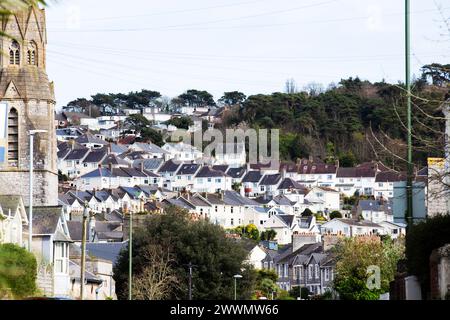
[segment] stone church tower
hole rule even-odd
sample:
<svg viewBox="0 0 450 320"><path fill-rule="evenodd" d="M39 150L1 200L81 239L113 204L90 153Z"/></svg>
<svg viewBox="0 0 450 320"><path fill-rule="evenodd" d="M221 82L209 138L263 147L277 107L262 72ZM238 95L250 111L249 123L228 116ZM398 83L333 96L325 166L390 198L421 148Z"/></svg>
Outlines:
<svg viewBox="0 0 450 320"><path fill-rule="evenodd" d="M29 201L29 130L46 130L48 133L40 133L35 136L34 143L34 181L33 185L34 205L41 206L50 206L57 205L58 199L58 188L56 132L54 122L55 102L53 86L46 73L46 45L47 41L45 11L38 8L31 8L27 10L10 16L1 20L1 30L12 38L0 37L0 186L0 194L6 195L11 194L22 195L26 206Z"/></svg>

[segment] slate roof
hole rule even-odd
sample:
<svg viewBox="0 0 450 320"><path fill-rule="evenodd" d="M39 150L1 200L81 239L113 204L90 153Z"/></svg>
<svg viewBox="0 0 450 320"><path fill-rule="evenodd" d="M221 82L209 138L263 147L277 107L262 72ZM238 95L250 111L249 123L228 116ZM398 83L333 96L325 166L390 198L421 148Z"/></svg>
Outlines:
<svg viewBox="0 0 450 320"><path fill-rule="evenodd" d="M387 201L382 202L378 200L359 200L358 204L358 208L364 211L381 211L385 212L389 214L392 214L392 203L390 202L385 202Z"/></svg>
<svg viewBox="0 0 450 320"><path fill-rule="evenodd" d="M121 250L126 248L128 245L128 240L123 242L100 243L87 243L86 246L87 252L90 256L94 256L103 259L111 261L114 265L116 263L119 256Z"/></svg>
<svg viewBox="0 0 450 320"><path fill-rule="evenodd" d="M109 144L105 141L95 136L88 132L74 140L81 144L98 144L107 145Z"/></svg>
<svg viewBox="0 0 450 320"><path fill-rule="evenodd" d="M81 271L81 266L76 263L73 260L69 260L69 270L70 278L73 279L80 279ZM92 273L88 271L85 271L85 278L88 283L97 283L99 284L103 282L101 278L96 276Z"/></svg>
<svg viewBox="0 0 450 320"><path fill-rule="evenodd" d="M176 175L190 175L195 174L200 167L200 165L198 164L182 164L178 171L177 171Z"/></svg>
<svg viewBox="0 0 450 320"><path fill-rule="evenodd" d="M139 148L143 151L147 153L155 153L168 154L170 153L165 150L154 144L150 143L145 143L135 142L134 145Z"/></svg>
<svg viewBox="0 0 450 320"><path fill-rule="evenodd" d="M87 154L90 150L91 149L85 148L81 149L77 149L71 150L64 160L68 161L79 160L83 159Z"/></svg>
<svg viewBox="0 0 450 320"><path fill-rule="evenodd" d="M67 221L67 225L71 239L75 241L82 241L82 222L78 221Z"/></svg>
<svg viewBox="0 0 450 320"><path fill-rule="evenodd" d="M33 234L51 235L55 233L57 229L58 223L61 217L62 213L62 207L57 206L53 207L43 207L33 206ZM26 207L27 215L29 217L29 211Z"/></svg>
<svg viewBox="0 0 450 320"><path fill-rule="evenodd" d="M14 214L22 202L22 197L18 195L0 195L0 206L2 209L4 214L7 215L10 210L12 214Z"/></svg>
<svg viewBox="0 0 450 320"><path fill-rule="evenodd" d="M231 177L236 179L239 178L243 177L246 172L246 168L245 167L242 167L238 168L229 168L226 173Z"/></svg>
<svg viewBox="0 0 450 320"><path fill-rule="evenodd" d="M338 178L350 178L357 177L355 178L362 177L375 177L376 173L376 168L367 167L363 166L364 167L347 167L349 168L340 167L338 168L336 176Z"/></svg>
<svg viewBox="0 0 450 320"><path fill-rule="evenodd" d="M377 173L375 180L375 182L395 182L404 181L406 180L406 176L405 178L404 174L394 171L388 171L384 172L381 172Z"/></svg>
<svg viewBox="0 0 450 320"><path fill-rule="evenodd" d="M152 159L143 159L135 160L133 163L133 167L139 169L141 168L141 164L143 164L144 169L147 170L156 170L161 167L161 166L164 162L164 160L160 158L154 158Z"/></svg>
<svg viewBox="0 0 450 320"><path fill-rule="evenodd" d="M303 163L299 165L298 169L298 173L301 174L335 174L337 170L337 168L335 165L308 161L308 163Z"/></svg>
<svg viewBox="0 0 450 320"><path fill-rule="evenodd" d="M226 190L228 191L224 191L223 200L227 205L233 205L240 206L238 205L251 206L260 206L258 205L260 204L255 201L241 195L238 192L234 191Z"/></svg>
<svg viewBox="0 0 450 320"><path fill-rule="evenodd" d="M83 163L98 163L102 161L104 159L107 154L108 153L104 150L93 150L95 151L90 151L86 158L83 161Z"/></svg>
<svg viewBox="0 0 450 320"><path fill-rule="evenodd" d="M359 221L357 220L342 218L337 218L332 220L337 220L347 224L350 225L354 226L369 227L376 227L380 228L382 227L378 224L374 223L370 221L364 220Z"/></svg>
<svg viewBox="0 0 450 320"><path fill-rule="evenodd" d="M295 215L279 214L278 214L274 216L278 217L284 224L286 224L290 229L295 221Z"/></svg>
<svg viewBox="0 0 450 320"><path fill-rule="evenodd" d="M198 172L195 177L197 178L208 177L223 177L227 175L222 171L212 169L208 166L203 166Z"/></svg>
<svg viewBox="0 0 450 320"><path fill-rule="evenodd" d="M128 165L128 162L126 161L114 154L108 154L104 159L101 164L104 166L115 165Z"/></svg>
<svg viewBox="0 0 450 320"><path fill-rule="evenodd" d="M176 172L180 166L182 164L178 162L173 161L175 160L169 159L171 160L166 161L161 167L158 171L159 172Z"/></svg>
<svg viewBox="0 0 450 320"><path fill-rule="evenodd" d="M98 168L94 170L82 176L81 175L81 179L89 178L104 177L112 177L111 171L109 169L105 168Z"/></svg>
<svg viewBox="0 0 450 320"><path fill-rule="evenodd" d="M295 189L301 190L305 192L306 193L305 187L300 184L291 178L284 178L278 187L278 190L282 190Z"/></svg>
<svg viewBox="0 0 450 320"><path fill-rule="evenodd" d="M273 174L269 175L265 175L262 180L261 179L260 185L264 185L266 186L270 185L274 185L278 184L281 180L281 174Z"/></svg>
<svg viewBox="0 0 450 320"><path fill-rule="evenodd" d="M121 145L113 143L111 145L110 143L111 151L111 152L117 154L121 154L127 151L128 149L125 145Z"/></svg>
<svg viewBox="0 0 450 320"><path fill-rule="evenodd" d="M215 165L211 167L213 168L211 169L215 170L220 171L224 173L226 173L227 169L228 171L229 166L227 165Z"/></svg>
<svg viewBox="0 0 450 320"><path fill-rule="evenodd" d="M257 183L258 182L262 179L262 173L261 175L260 171L249 171L244 177L242 181L243 182Z"/></svg>

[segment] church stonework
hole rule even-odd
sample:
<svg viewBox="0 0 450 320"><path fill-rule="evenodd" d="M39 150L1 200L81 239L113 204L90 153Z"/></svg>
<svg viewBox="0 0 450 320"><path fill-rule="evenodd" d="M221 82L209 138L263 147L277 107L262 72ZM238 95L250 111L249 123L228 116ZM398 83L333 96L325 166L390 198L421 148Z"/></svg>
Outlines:
<svg viewBox="0 0 450 320"><path fill-rule="evenodd" d="M55 129L55 101L53 85L49 80L46 71L46 46L47 40L45 16L45 9L31 8L27 10L5 18L1 22L1 30L13 38L0 37L0 135L0 194L6 195L10 194L22 195L25 205L29 204L29 152L29 130L44 130L48 132L36 134L34 140L34 161L33 204L37 206L54 206L58 204L58 183L56 134Z"/></svg>

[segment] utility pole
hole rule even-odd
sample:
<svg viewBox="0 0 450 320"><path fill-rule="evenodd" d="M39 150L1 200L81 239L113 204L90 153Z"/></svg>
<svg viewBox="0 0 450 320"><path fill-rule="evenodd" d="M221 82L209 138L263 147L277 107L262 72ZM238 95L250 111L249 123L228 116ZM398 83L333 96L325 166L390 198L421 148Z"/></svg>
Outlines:
<svg viewBox="0 0 450 320"><path fill-rule="evenodd" d="M130 210L129 217L129 300L132 300L132 230L133 224L132 217L132 213Z"/></svg>
<svg viewBox="0 0 450 320"><path fill-rule="evenodd" d="M407 200L407 207L405 219L407 224L407 230L409 230L412 224L413 214L413 173L412 150L412 135L411 112L411 94L410 71L410 0L405 0L405 59L406 81L405 80L407 95L407 136L408 134L407 141L407 184L406 188Z"/></svg>
<svg viewBox="0 0 450 320"><path fill-rule="evenodd" d="M81 265L80 286L80 300L84 299L85 277L85 263L86 241L86 226L87 220L89 213L88 208L88 204L89 203L85 202L83 215L82 230L82 240L81 261Z"/></svg>

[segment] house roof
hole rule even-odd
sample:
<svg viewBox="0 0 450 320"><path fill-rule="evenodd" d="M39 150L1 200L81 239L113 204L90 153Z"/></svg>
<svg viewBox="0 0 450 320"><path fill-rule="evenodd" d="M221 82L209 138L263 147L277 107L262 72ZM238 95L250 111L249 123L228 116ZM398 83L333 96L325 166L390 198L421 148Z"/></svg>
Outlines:
<svg viewBox="0 0 450 320"><path fill-rule="evenodd" d="M299 165L298 169L298 173L301 174L332 174L336 173L337 169L335 165L308 161L308 163L303 163Z"/></svg>
<svg viewBox="0 0 450 320"><path fill-rule="evenodd" d="M109 144L105 141L93 135L89 132L88 132L75 139L75 141L81 144L96 144L107 145Z"/></svg>
<svg viewBox="0 0 450 320"><path fill-rule="evenodd" d="M352 219L342 218L338 218L331 220L337 220L342 222L348 225L364 227L374 227L381 228L381 226L380 225L367 220L360 220L360 221Z"/></svg>
<svg viewBox="0 0 450 320"><path fill-rule="evenodd" d="M222 171L212 169L208 166L203 166L198 172L195 177L197 178L210 177L223 177L227 175Z"/></svg>
<svg viewBox="0 0 450 320"><path fill-rule="evenodd" d="M117 154L121 154L127 151L128 149L128 147L124 145L114 144L116 143L112 143L110 144L111 152Z"/></svg>
<svg viewBox="0 0 450 320"><path fill-rule="evenodd" d="M263 177L260 171L249 171L244 177L242 181L242 182L246 182L255 183L259 182L262 178Z"/></svg>
<svg viewBox="0 0 450 320"><path fill-rule="evenodd" d="M348 168L340 167L338 168L336 176L338 178L342 178L363 177L375 177L376 173L376 168L373 168L364 166L362 167L346 167Z"/></svg>
<svg viewBox="0 0 450 320"><path fill-rule="evenodd" d="M70 277L73 279L80 279L81 271L81 266L76 263L72 260L69 260L69 269ZM92 273L88 271L85 271L85 278L88 283L97 283L99 284L103 282L101 278L96 276Z"/></svg>
<svg viewBox="0 0 450 320"><path fill-rule="evenodd" d="M33 234L38 235L55 235L57 230L58 223L62 216L62 207L57 206L53 207L43 207L33 206ZM27 216L29 215L29 211L26 207L27 212Z"/></svg>
<svg viewBox="0 0 450 320"><path fill-rule="evenodd" d="M11 211L11 213L15 213L19 207L24 204L23 203L22 196L18 195L0 195L0 207L5 215L8 215L8 212Z"/></svg>
<svg viewBox="0 0 450 320"><path fill-rule="evenodd" d="M123 159L119 157L115 154L109 154L104 159L101 164L104 166L115 165L128 165L128 162Z"/></svg>
<svg viewBox="0 0 450 320"><path fill-rule="evenodd" d="M143 159L135 160L133 163L133 167L139 169L141 168L141 164L143 164L144 169L147 170L156 170L161 167L161 166L164 162L164 160L160 158L154 158L152 159Z"/></svg>
<svg viewBox="0 0 450 320"><path fill-rule="evenodd" d="M300 184L291 178L284 178L278 187L278 190L283 190L294 189L305 190L305 187Z"/></svg>
<svg viewBox="0 0 450 320"><path fill-rule="evenodd" d="M215 170L220 171L224 173L226 173L227 169L228 171L229 166L227 165L215 165L211 167L213 168L211 169Z"/></svg>
<svg viewBox="0 0 450 320"><path fill-rule="evenodd" d="M91 178L104 177L110 177L114 176L112 175L110 170L106 168L98 168L94 170L82 176L81 175L81 179Z"/></svg>
<svg viewBox="0 0 450 320"><path fill-rule="evenodd" d="M157 171L160 172L176 172L180 166L182 164L179 162L177 162L171 159L167 161L161 166L161 168Z"/></svg>
<svg viewBox="0 0 450 320"><path fill-rule="evenodd" d="M102 161L105 157L107 154L108 153L104 150L92 150L94 151L90 151L89 153L83 161L85 163L98 163Z"/></svg>
<svg viewBox="0 0 450 320"><path fill-rule="evenodd" d="M143 151L147 153L151 153L153 154L155 153L166 154L170 153L154 144L150 143L145 143L135 142L133 145L139 148Z"/></svg>
<svg viewBox="0 0 450 320"><path fill-rule="evenodd" d="M190 175L195 174L200 167L200 165L198 164L182 164L178 171L177 171L176 175Z"/></svg>
<svg viewBox="0 0 450 320"><path fill-rule="evenodd" d="M392 209L393 205L391 201L387 202L386 201L374 200L359 200L358 204L358 208L364 211L382 211L387 213L388 214L392 214Z"/></svg>
<svg viewBox="0 0 450 320"><path fill-rule="evenodd" d="M265 186L272 185L277 185L281 180L281 174L272 174L270 175L265 175L262 180L261 179L260 185L267 185Z"/></svg>
<svg viewBox="0 0 450 320"><path fill-rule="evenodd" d="M237 205L250 206L258 206L259 204L255 201L241 195L237 192L236 191L226 190L228 191L224 191L223 197L223 201L228 205L234 205L239 206Z"/></svg>
<svg viewBox="0 0 450 320"><path fill-rule="evenodd" d="M111 261L114 265L116 263L119 256L121 250L126 248L128 245L128 240L123 242L100 243L87 243L86 246L87 251L90 256L94 256L103 259Z"/></svg>
<svg viewBox="0 0 450 320"><path fill-rule="evenodd" d="M394 182L405 181L406 179L405 175L401 173L394 171L387 171L385 172L381 172L377 173L375 180L375 182Z"/></svg>
<svg viewBox="0 0 450 320"><path fill-rule="evenodd" d="M278 217L284 224L290 228L291 228L293 224L295 221L295 215L279 214L278 214L273 217Z"/></svg>
<svg viewBox="0 0 450 320"><path fill-rule="evenodd" d="M231 177L236 179L238 178L242 178L246 172L246 168L244 167L241 167L237 168L229 168L226 173Z"/></svg>
<svg viewBox="0 0 450 320"><path fill-rule="evenodd" d="M84 158L90 150L91 149L86 148L82 148L84 149L75 149L70 151L70 152L65 158L66 162L68 160L80 160Z"/></svg>

